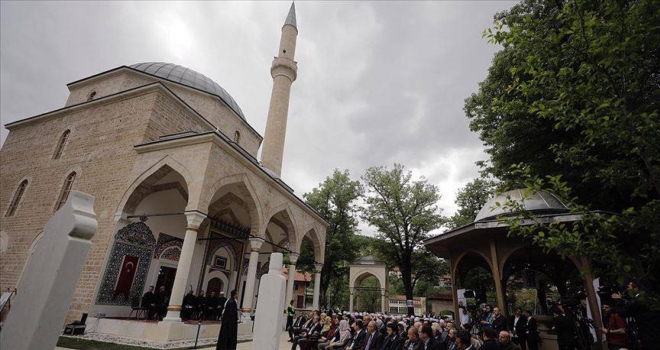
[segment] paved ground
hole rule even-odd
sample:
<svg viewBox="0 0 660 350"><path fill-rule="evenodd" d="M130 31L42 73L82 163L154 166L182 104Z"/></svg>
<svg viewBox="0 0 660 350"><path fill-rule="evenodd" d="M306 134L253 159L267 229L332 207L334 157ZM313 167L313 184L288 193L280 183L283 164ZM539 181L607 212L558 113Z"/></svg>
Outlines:
<svg viewBox="0 0 660 350"><path fill-rule="evenodd" d="M279 347L278 349L281 350L287 350L291 349L291 347L292 343L288 342L288 335L285 331L284 333L283 331ZM237 350L258 350L252 348L252 343L251 341L249 342L239 343L237 347ZM207 347L209 348L204 348L204 350L211 350L211 349L215 350L215 347Z"/></svg>
<svg viewBox="0 0 660 350"><path fill-rule="evenodd" d="M279 347L279 350L286 350L290 349L292 344L287 341L288 339L288 335L285 331L284 333L283 331ZM247 342L239 343L237 349L238 350L258 350L252 348L252 342L250 341L251 342ZM205 350L211 350L211 349L215 350L215 346L211 347L207 347L201 349ZM56 347L55 350L71 350L66 348Z"/></svg>

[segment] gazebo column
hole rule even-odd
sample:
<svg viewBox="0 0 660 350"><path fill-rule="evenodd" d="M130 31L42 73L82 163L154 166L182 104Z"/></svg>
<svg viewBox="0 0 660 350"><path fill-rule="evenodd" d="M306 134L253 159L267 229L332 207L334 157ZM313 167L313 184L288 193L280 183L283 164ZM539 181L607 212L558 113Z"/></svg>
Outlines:
<svg viewBox="0 0 660 350"><path fill-rule="evenodd" d="M491 265L491 269L496 289L496 293L497 303L500 310L503 315L505 315L508 313L506 308L505 293L502 283L502 279L500 275L500 268L497 256L497 250L495 242L492 238L490 241Z"/></svg>
<svg viewBox="0 0 660 350"><path fill-rule="evenodd" d="M381 312L384 313L387 311L386 306L387 308L386 299L386 291L385 289L381 289Z"/></svg>
<svg viewBox="0 0 660 350"><path fill-rule="evenodd" d="M459 278L458 273L457 258L451 255L450 251L450 263L451 279L452 293L454 308L454 313L455 311L454 318L459 320L459 315L458 292L458 288ZM468 305L463 305L466 307Z"/></svg>
<svg viewBox="0 0 660 350"><path fill-rule="evenodd" d="M590 263L588 259L583 257L580 261L581 268L580 269L583 274L583 279L584 287L587 292L587 296L590 310L594 321L594 328L597 329L603 327L601 315L596 296L596 292L593 283L594 278L591 269ZM602 341L602 336L600 332L596 331L597 344L603 344L602 349L607 349L607 343Z"/></svg>
<svg viewBox="0 0 660 350"><path fill-rule="evenodd" d="M351 286L350 290L349 307L349 312L353 312L354 310L354 305L353 307L354 301L354 293L355 293L353 288Z"/></svg>
<svg viewBox="0 0 660 350"><path fill-rule="evenodd" d="M244 292L244 297L242 307L242 311L248 313L252 310L252 305L254 297L254 289L256 281L257 267L259 255L260 248L265 240L258 237L254 237L249 239L251 249L248 268L247 274L247 278L245 287Z"/></svg>
<svg viewBox="0 0 660 350"><path fill-rule="evenodd" d="M289 256L289 262L290 260L288 271L288 280L286 298L287 304L291 300L293 300L293 293L295 281L296 267L296 262L299 257L299 253L291 253Z"/></svg>
<svg viewBox="0 0 660 350"><path fill-rule="evenodd" d="M320 293L321 275L321 271L323 266L324 265L319 263L315 263L315 279L314 290L313 299L313 303L312 307L314 311L319 309L319 297Z"/></svg>
<svg viewBox="0 0 660 350"><path fill-rule="evenodd" d="M184 297L193 256L198 231L201 224L205 217L204 215L197 212L186 213L187 224L186 231L176 272L167 313L166 317L164 317L163 322L181 322L180 314Z"/></svg>

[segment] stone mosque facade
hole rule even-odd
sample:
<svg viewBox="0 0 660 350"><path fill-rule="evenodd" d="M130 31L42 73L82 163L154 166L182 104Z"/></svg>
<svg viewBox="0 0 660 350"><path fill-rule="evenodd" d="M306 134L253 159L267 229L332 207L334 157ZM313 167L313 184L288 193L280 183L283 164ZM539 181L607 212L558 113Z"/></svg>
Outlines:
<svg viewBox="0 0 660 350"><path fill-rule="evenodd" d="M4 125L10 132L1 151L0 233L2 240L0 259L0 289L15 288L42 235L45 224L66 200L71 189L94 195L98 229L68 312L67 321L80 319L82 314L127 317L131 310L131 301L146 292L149 286L165 285L172 293L165 322L180 322L179 313L184 295L188 290L226 293L236 288L242 310L248 312L255 307L260 276L268 271L269 252L291 251L287 289L287 301L293 293L296 260L303 240L309 240L314 246L318 282L324 257L326 221L292 191L280 177L291 86L298 74L294 57L298 31L293 4L283 26L279 52L272 65L273 88L264 138L251 127L236 101L218 84L202 74L175 64L150 62L118 67L68 84L70 94L63 108ZM313 307L318 307L319 284L315 283ZM260 146L262 150L261 162L256 159Z"/></svg>

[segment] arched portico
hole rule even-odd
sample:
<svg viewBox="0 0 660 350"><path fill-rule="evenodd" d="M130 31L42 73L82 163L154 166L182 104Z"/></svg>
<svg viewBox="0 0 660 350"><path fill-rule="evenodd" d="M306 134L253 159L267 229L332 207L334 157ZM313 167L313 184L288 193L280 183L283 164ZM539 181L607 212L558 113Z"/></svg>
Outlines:
<svg viewBox="0 0 660 350"><path fill-rule="evenodd" d="M378 280L379 284L378 292L380 292L381 302L381 312L387 312L388 308L387 301L387 290L388 286L387 281L387 268L384 262L380 261L373 256L369 255L361 258L351 263L349 273L349 288L350 292L349 309L352 313L354 309L354 297L358 297L358 308L360 307L359 300L360 291L365 290L362 286L363 281L370 277L374 277Z"/></svg>

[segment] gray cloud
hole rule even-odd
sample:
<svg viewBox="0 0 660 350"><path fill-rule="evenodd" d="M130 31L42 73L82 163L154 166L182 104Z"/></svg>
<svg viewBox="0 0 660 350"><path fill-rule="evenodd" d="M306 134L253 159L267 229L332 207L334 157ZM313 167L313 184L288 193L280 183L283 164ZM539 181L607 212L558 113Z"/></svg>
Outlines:
<svg viewBox="0 0 660 350"><path fill-rule="evenodd" d="M441 188L443 199L440 204L448 215L455 210L453 200L456 190L478 174L474 162L485 158L478 137L470 132L462 109L464 99L477 90L477 83L485 78L493 53L498 49L482 39L482 31L491 25L494 13L511 7L515 2L476 1L472 2L296 2L299 33L296 56L299 66L299 76L293 87L282 178L301 195L322 181L334 168L349 169L356 178L369 166L402 163ZM263 134L272 84L269 69L279 43L280 30L289 7L289 2L56 2L1 2L0 7L1 24L0 31L0 115L4 124L62 107L68 95L65 84L118 66L147 61L162 61L180 64L211 77L231 93L243 110L252 126ZM2 129L2 140L8 132Z"/></svg>

